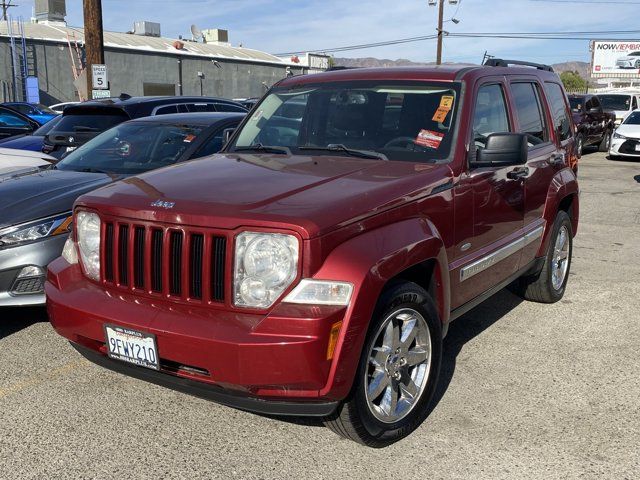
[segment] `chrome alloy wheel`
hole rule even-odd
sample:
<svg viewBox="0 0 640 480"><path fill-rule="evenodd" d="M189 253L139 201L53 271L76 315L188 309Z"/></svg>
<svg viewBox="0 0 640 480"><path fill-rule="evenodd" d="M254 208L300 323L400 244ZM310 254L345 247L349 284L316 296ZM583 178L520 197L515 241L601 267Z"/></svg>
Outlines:
<svg viewBox="0 0 640 480"><path fill-rule="evenodd" d="M554 247L552 262L552 285L555 290L559 290L562 288L567 272L569 264L569 248L570 244L569 237L569 232L566 226L564 224L559 230Z"/></svg>
<svg viewBox="0 0 640 480"><path fill-rule="evenodd" d="M376 333L375 340L368 353L368 368L365 380L365 392L368 407L375 418L384 423L393 423L405 418L418 402L427 384L431 363L432 350L430 330L424 317L418 312L410 308L404 308L394 312L386 318Z"/></svg>

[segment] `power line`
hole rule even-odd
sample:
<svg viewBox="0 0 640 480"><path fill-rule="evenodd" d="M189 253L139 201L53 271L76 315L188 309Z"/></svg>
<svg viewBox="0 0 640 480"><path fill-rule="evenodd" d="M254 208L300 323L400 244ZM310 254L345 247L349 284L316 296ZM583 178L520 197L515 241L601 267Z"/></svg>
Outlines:
<svg viewBox="0 0 640 480"><path fill-rule="evenodd" d="M470 38L491 38L514 39L560 40L590 40L595 36L640 35L640 30L608 30L606 31L581 31L559 32L502 32L498 33L488 32L467 32L449 33L447 37ZM308 53L339 52L364 49L430 40L437 38L437 35L422 36L405 38L372 43L343 46L338 47L279 53L275 55L284 56Z"/></svg>

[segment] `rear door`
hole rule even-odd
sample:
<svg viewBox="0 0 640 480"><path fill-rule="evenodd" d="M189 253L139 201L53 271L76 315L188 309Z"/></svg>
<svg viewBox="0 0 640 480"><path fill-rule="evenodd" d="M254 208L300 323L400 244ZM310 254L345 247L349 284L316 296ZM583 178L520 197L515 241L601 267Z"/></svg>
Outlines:
<svg viewBox="0 0 640 480"><path fill-rule="evenodd" d="M521 268L529 264L534 258L540 246L545 226L543 216L548 190L554 176L566 154L569 143L573 141L571 137L571 125L567 117L561 127L567 136L561 145L553 131L553 121L549 112L543 85L533 76L529 79L520 78L511 82L510 87L512 93L513 107L516 117L518 131L527 135L529 142L528 160L526 165L529 174L522 179L524 186L524 226L523 233L524 241L520 264ZM555 104L566 111L563 89L559 89L562 104ZM547 88L557 96L559 84L550 84ZM555 114L560 115L559 111Z"/></svg>

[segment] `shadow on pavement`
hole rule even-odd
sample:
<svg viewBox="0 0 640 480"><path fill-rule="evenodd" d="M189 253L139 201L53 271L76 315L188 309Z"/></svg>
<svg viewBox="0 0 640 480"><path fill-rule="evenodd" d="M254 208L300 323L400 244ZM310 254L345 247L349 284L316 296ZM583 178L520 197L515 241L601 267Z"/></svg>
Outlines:
<svg viewBox="0 0 640 480"><path fill-rule="evenodd" d="M45 307L36 308L36 307L8 308L0 310L0 339L7 337L34 324L48 321L48 318Z"/></svg>
<svg viewBox="0 0 640 480"><path fill-rule="evenodd" d="M503 289L487 300L450 324L449 330L444 342L442 363L437 388L429 407L429 415L437 406L446 392L455 372L457 357L463 349L464 345L485 331L525 300L513 294L508 289ZM277 417L266 415L266 417L298 425L323 427L323 419L311 417Z"/></svg>
<svg viewBox="0 0 640 480"><path fill-rule="evenodd" d="M640 183L640 175L636 175L635 177L634 175L634 180L639 183Z"/></svg>

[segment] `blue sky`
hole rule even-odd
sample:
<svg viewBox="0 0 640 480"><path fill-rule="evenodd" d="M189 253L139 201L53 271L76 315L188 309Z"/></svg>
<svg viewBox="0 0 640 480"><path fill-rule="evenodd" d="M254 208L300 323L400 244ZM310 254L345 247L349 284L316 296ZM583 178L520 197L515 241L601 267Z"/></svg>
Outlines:
<svg viewBox="0 0 640 480"><path fill-rule="evenodd" d="M436 26L437 8L427 6L426 0L241 0L102 0L105 30L128 31L137 19L161 22L163 36L176 37L180 34L188 35L190 25L194 23L201 28L228 28L231 42L273 53L321 49L433 34ZM460 24L446 23L444 29L453 32L510 32L640 30L637 24L640 0L621 0L608 4L611 0L555 1L525 0L460 0L458 6L446 5L445 20L455 14ZM587 41L449 38L445 40L444 61L479 62L485 50L494 55L550 63L590 59ZM416 61L433 61L435 57L435 40L337 53L336 56L356 57L405 58ZM68 23L75 26L82 26L82 0L67 0ZM33 0L15 0L19 7L9 10L13 16L31 17Z"/></svg>

